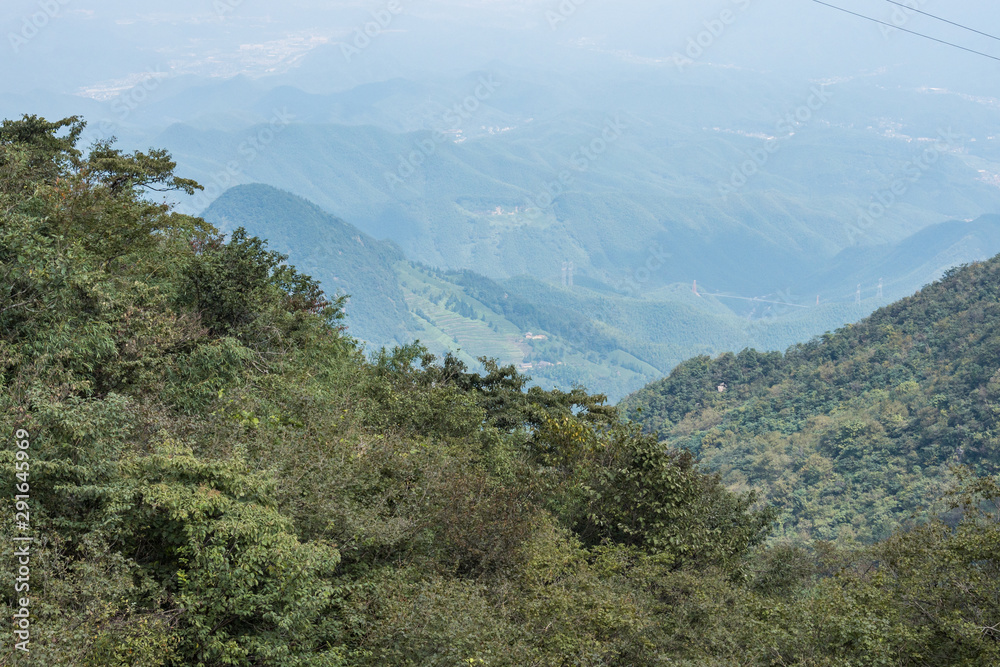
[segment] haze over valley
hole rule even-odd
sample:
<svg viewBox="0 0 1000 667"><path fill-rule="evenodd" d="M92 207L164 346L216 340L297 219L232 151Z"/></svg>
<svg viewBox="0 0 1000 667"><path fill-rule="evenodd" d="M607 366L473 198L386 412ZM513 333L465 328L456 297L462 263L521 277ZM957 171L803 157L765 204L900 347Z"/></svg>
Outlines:
<svg viewBox="0 0 1000 667"><path fill-rule="evenodd" d="M66 7L32 38L3 55L17 65L3 83L0 109L8 118L29 111L50 117L81 113L89 122L85 140L115 136L123 147L164 146L177 162L179 171L206 187L194 196L176 199L180 211L211 216L224 229L252 225L209 208L229 187L262 183L301 197L373 238L398 246L401 259L435 271L472 271L504 287L540 317L511 317L496 305L478 301L450 278L422 278L408 289L403 278L388 313L366 296L370 290L329 260L344 249L302 231L289 215L252 226L331 290L354 294L352 332L374 349L419 337L435 351L454 350L473 365L484 354L518 365L545 387L580 383L615 399L662 375L689 355L752 347L777 350L857 319L939 277L947 268L1000 252L993 224L979 219L996 211L1000 202L999 104L987 60L808 3L298 3L278 18L265 2L187 2L154 12L110 2L88 10ZM42 73L31 68L48 49L71 50L65 40L92 54L83 73L72 64ZM891 25L920 29L930 19L889 4L877 16ZM588 331L601 332L583 341L551 309L575 310ZM435 293L452 305L429 307L424 280L446 280Z"/></svg>
<svg viewBox="0 0 1000 667"><path fill-rule="evenodd" d="M0 479L9 487L0 532L0 660L13 666L234 667L870 666L997 667L1000 648L1000 5L984 0L657 0L5 0L0 18L0 432Z"/></svg>

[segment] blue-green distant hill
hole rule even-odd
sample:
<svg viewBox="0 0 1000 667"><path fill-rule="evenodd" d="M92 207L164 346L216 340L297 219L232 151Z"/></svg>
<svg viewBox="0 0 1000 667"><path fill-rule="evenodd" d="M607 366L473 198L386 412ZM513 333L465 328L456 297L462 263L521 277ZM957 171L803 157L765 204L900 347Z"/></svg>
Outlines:
<svg viewBox="0 0 1000 667"><path fill-rule="evenodd" d="M252 234L268 240L271 248L291 256L291 261L297 268L319 280L329 294L349 294L347 309L351 333L359 339L380 344L405 341L413 337L413 332L405 299L397 279L394 264L403 260L403 253L393 242L377 240L304 199L267 185L253 184L230 188L202 214L205 219L226 232L242 226Z"/></svg>
<svg viewBox="0 0 1000 667"><path fill-rule="evenodd" d="M972 222L954 221L933 225L899 243L847 250L827 262L817 262L813 272L786 290L749 298L700 281L698 294L687 284L674 283L642 296L581 275L574 286L523 275L497 280L473 271L446 271L409 261L392 241L378 240L302 198L269 186L254 184L229 188L203 215L226 232L241 226L270 242L271 247L290 256L290 262L316 278L329 294L350 294L347 324L351 334L373 349L419 340L437 355L451 350L472 367L484 356L517 366L540 386L568 388L578 383L617 399L665 375L688 357L746 349L779 350L852 322L940 277L949 267L1000 253L1000 219L991 215ZM863 284L861 303L856 303L856 285ZM819 294L840 294L838 298L815 300ZM883 282L881 299L876 287Z"/></svg>

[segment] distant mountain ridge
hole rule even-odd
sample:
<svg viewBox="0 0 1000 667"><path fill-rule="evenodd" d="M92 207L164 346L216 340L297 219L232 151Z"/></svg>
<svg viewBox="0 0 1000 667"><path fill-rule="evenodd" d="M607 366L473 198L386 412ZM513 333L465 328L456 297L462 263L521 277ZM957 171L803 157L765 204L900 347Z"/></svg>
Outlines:
<svg viewBox="0 0 1000 667"><path fill-rule="evenodd" d="M949 221L929 226L896 244L880 246L854 247L846 249L829 261L822 271L808 278L802 290L819 292L832 283L861 283L869 290L881 280L885 280L884 294L888 298L898 298L911 294L915 285L924 285L939 279L951 267L976 259L986 259L1000 251L1000 215L986 215L972 221Z"/></svg>
<svg viewBox="0 0 1000 667"><path fill-rule="evenodd" d="M497 64L497 68L450 78L392 79L333 93L308 93L288 87L254 91L248 83L232 86L242 105L225 132L213 101L209 118L166 115L191 96L183 91L165 101L164 116L184 119L166 128L155 141L169 147L184 172L219 193L219 177L234 159L240 164L236 182L262 182L299 194L377 238L391 238L405 248L408 259L448 269L469 269L498 280L527 274L544 281L558 280L558 264L573 261L581 282L614 286L634 280L641 294L696 279L718 290L753 297L805 284L811 274L842 253L852 258L850 225L861 204L889 185L926 146L944 117L962 116L966 127L983 128L941 151L937 162L856 241L866 248L898 243L922 229L950 218L969 218L1000 209L1000 192L982 176L1000 172L1000 159L991 136L992 112L973 101L913 90L884 91L876 79L829 83L830 102L787 136L777 136L776 121L803 103L802 94L760 73L701 72L701 85L665 70L622 66L621 76L589 96L580 95L581 81ZM828 299L852 294L858 280L839 269L808 289ZM742 168L752 172L745 185L723 198L718 187ZM670 254L670 260L637 281L653 246ZM263 132L270 140L250 160L239 147ZM773 136L779 149L762 165L746 163L767 144ZM908 122L890 122L894 107L925 109ZM607 143L601 134L609 121L623 124L621 136ZM495 92L474 98L480 77L497 81ZM293 118L272 135L267 122L278 111ZM454 119L454 107L471 98L474 111ZM160 113L159 101L135 112L149 114ZM456 133L448 142L434 140L441 129ZM541 201L541 216L524 212ZM257 126L244 123L245 114L258 118Z"/></svg>
<svg viewBox="0 0 1000 667"><path fill-rule="evenodd" d="M744 349L779 350L861 318L893 299L910 294L954 265L1000 253L996 216L969 223L951 222L935 225L902 243L842 253L831 265L822 266L812 280L803 279L784 292L748 299L713 294L712 286L670 285L642 297L581 275L572 287L526 275L503 280L490 279L474 271L445 271L409 261L395 242L378 240L304 199L266 185L254 184L231 188L203 213L207 220L227 232L239 226L269 241L272 248L289 255L290 262L317 279L330 294L350 294L347 324L352 335L368 343L369 349L406 344L418 338L436 354L452 351L473 367L482 355L516 366L542 386L568 388L579 383L616 400L663 376L689 357ZM815 304L811 292L833 283L842 286L842 299ZM854 286L863 282L862 302L855 304ZM879 279L885 280L882 298L876 292Z"/></svg>

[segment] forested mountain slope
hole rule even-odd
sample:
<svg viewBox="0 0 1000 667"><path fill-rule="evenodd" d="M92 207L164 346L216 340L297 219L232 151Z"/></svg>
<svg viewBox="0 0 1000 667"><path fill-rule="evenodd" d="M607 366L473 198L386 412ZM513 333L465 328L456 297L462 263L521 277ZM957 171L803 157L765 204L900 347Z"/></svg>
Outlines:
<svg viewBox="0 0 1000 667"><path fill-rule="evenodd" d="M487 667L714 665L995 665L1000 660L997 483L968 476L957 489L949 525L936 520L862 551L763 545L776 515L752 494L729 491L686 452L671 450L627 423L600 396L529 388L515 369L484 361L484 373L470 373L453 356L438 361L413 344L367 359L350 334L341 299L327 299L316 283L241 228L226 238L204 220L177 214L148 196L151 191L195 192L200 185L174 175L175 164L163 150L128 154L102 143L85 155L75 147L84 123L73 117L53 123L31 116L0 124L0 473L17 492L4 495L0 540L30 537L28 563L11 548L0 549L0 616L18 620L20 648L4 642L3 664L105 667L297 667L471 665Z"/></svg>
<svg viewBox="0 0 1000 667"><path fill-rule="evenodd" d="M224 193L203 213L202 218L227 233L241 226L255 236L266 239L272 248L287 255L294 253L294 264L317 279L329 294L350 294L346 310L350 313L353 333L357 337L380 344L411 340L414 329L403 293L396 278L395 263L404 259L402 251L390 241L377 240L302 198L266 185L252 184L232 188Z"/></svg>
<svg viewBox="0 0 1000 667"><path fill-rule="evenodd" d="M882 309L861 322L780 353L762 354L752 351L691 359L678 367L669 377L647 387L625 400L626 412L669 445L691 450L733 487L759 487L770 503L785 510L782 531L785 535L824 539L846 538L881 539L941 491L949 479L949 465L966 464L981 472L995 473L1000 464L1000 263L1000 257L954 270L917 294Z"/></svg>

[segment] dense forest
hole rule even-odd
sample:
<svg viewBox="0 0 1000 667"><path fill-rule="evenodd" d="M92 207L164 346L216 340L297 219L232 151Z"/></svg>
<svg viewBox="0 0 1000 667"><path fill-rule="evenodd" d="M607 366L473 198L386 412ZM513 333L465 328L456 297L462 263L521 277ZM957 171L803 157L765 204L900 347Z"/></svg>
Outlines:
<svg viewBox="0 0 1000 667"><path fill-rule="evenodd" d="M983 475L1000 471L1000 411L1000 258L952 270L944 279L856 324L780 353L759 354L753 351L692 359L679 366L669 377L636 393L626 401L627 412L670 446L689 450L712 469L721 472L728 487L758 487L769 504L784 509L780 533L788 537L869 541L885 538L915 513L922 516L953 480L952 465L961 464Z"/></svg>
<svg viewBox="0 0 1000 667"><path fill-rule="evenodd" d="M14 624L3 631L0 660L11 665L175 666L438 665L994 665L1000 663L1000 489L989 465L997 460L992 429L996 398L998 262L967 267L913 300L901 302L862 325L784 354L695 359L630 408L657 415L644 432L598 395L533 387L513 369L483 359L484 372L473 373L454 357L435 358L415 344L367 356L351 336L341 297L330 298L261 239L236 229L227 237L201 219L178 214L155 198L160 191L194 192L201 186L178 176L166 151L124 153L108 141L80 150L83 120L28 117L0 125L0 419L5 440L0 456L5 488L0 613L10 620L27 608L31 634L27 652L13 648ZM919 499L946 512L850 543L781 531L782 502L759 467L746 467L744 491L699 464L696 454L714 465L710 442L779 442L825 418L817 446L845 469L887 465L931 467L963 462ZM31 534L30 589L15 593L14 538ZM18 524L15 493L29 495L30 528Z"/></svg>

